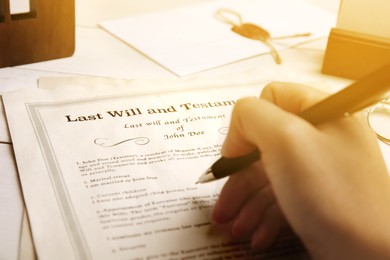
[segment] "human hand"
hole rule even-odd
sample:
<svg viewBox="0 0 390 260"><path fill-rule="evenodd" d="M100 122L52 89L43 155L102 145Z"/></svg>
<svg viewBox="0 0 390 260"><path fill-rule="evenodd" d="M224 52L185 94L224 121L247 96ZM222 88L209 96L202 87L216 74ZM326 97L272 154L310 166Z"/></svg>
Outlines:
<svg viewBox="0 0 390 260"><path fill-rule="evenodd" d="M248 98L240 100L234 108L230 130L222 150L223 157L238 157L252 152L256 149L261 151L262 160L240 173L234 175L229 178L222 191L212 216L216 223L223 224L231 222L230 229L233 237L250 237L254 248L264 248L271 244L288 223L304 243L313 257L321 259L378 259L390 257L390 188L389 177L374 134L367 125L361 113L314 126L295 115L325 97L324 93L301 85L289 83L274 83L264 88L260 99Z"/></svg>

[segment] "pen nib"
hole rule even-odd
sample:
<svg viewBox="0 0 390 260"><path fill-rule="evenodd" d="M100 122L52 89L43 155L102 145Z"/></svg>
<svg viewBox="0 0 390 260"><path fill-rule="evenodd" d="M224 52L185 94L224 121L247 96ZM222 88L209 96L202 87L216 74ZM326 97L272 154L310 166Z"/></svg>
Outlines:
<svg viewBox="0 0 390 260"><path fill-rule="evenodd" d="M200 183L198 184L209 182L216 179L215 176L214 176L211 168L209 168L204 174L200 176L197 182L197 184Z"/></svg>

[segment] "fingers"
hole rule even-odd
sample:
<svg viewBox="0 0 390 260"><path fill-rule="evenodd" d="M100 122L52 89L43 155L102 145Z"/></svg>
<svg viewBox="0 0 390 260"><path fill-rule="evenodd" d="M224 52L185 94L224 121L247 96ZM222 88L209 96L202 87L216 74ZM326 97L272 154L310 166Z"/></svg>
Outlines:
<svg viewBox="0 0 390 260"><path fill-rule="evenodd" d="M212 217L220 229L224 229L224 233L228 233L233 240L253 237L252 244L255 248L262 249L267 247L273 243L281 232L287 225L286 221L276 202L274 194L264 173L260 161L241 173L231 176L225 185L220 195L220 197L214 209Z"/></svg>
<svg viewBox="0 0 390 260"><path fill-rule="evenodd" d="M268 208L263 217L261 223L257 226L256 230L252 236L251 240L251 244L252 248L259 250L263 250L269 247L277 240L278 236L288 228L288 224L278 204L275 203Z"/></svg>
<svg viewBox="0 0 390 260"><path fill-rule="evenodd" d="M311 125L295 115L286 111L263 99L253 98L245 98L238 101L233 110L231 123L228 135L222 148L222 155L226 157L236 157L248 154L258 148L262 155L262 160L266 159L267 154L272 154L277 155L277 152L283 150L285 145L289 139L297 138L302 134L300 129L305 125Z"/></svg>
<svg viewBox="0 0 390 260"><path fill-rule="evenodd" d="M241 172L230 177L224 186L222 190L219 198L214 208L212 217L215 222L220 224L229 222L236 218L240 211L243 204L255 193L267 185L268 181L264 174L260 163L256 163Z"/></svg>
<svg viewBox="0 0 390 260"><path fill-rule="evenodd" d="M262 250L267 248L275 242L278 237L288 226L287 222L276 201L270 185L267 184L265 187L258 187L258 190L249 192L248 191L247 196L242 205L235 205L236 208L230 212L231 215L222 222L218 222L220 227L221 227L226 231L222 232L230 235L233 240L251 239L251 244L253 248ZM216 212L222 213L223 210L229 208L229 203L222 199L216 207ZM229 202L235 204L233 200ZM220 203L228 203L224 205ZM239 193L235 193L234 194L239 195Z"/></svg>
<svg viewBox="0 0 390 260"><path fill-rule="evenodd" d="M270 186L270 184L256 191L244 204L241 209L232 226L232 235L236 237L243 237L250 236L252 233L260 223L263 215L266 211L271 205L275 204L275 198Z"/></svg>
<svg viewBox="0 0 390 260"><path fill-rule="evenodd" d="M257 149L262 142L258 141L266 141L276 147L282 147L285 138L296 137L295 135L299 133L299 126L298 133L294 130L298 127L294 123L299 121L291 121L290 116L298 113L327 96L327 94L323 92L301 84L275 82L269 84L263 89L260 99L256 98L244 98L238 101L233 111L230 129L222 150L222 155L226 157L235 157L245 155ZM279 137L274 135L280 131Z"/></svg>

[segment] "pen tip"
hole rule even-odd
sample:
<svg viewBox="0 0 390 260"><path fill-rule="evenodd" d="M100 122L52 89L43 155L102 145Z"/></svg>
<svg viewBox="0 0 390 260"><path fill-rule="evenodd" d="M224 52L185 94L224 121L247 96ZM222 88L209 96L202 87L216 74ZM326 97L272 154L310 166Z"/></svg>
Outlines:
<svg viewBox="0 0 390 260"><path fill-rule="evenodd" d="M215 178L212 172L212 168L209 168L206 172L201 175L196 183L197 184L205 183L210 181L215 180Z"/></svg>

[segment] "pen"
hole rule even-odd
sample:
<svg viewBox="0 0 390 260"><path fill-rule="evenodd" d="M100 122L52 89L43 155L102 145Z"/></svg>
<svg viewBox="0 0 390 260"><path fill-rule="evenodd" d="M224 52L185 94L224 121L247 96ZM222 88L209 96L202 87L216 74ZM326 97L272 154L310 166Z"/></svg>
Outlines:
<svg viewBox="0 0 390 260"><path fill-rule="evenodd" d="M329 121L336 118L349 115L373 104L385 98L385 94L390 90L390 63L382 67L356 81L347 87L326 98L305 110L300 113L299 116L314 125ZM260 159L261 155L257 149L256 151L248 155L236 158L228 158L222 157L215 162L205 173L200 176L197 183L204 183L219 179L233 174L245 168Z"/></svg>

